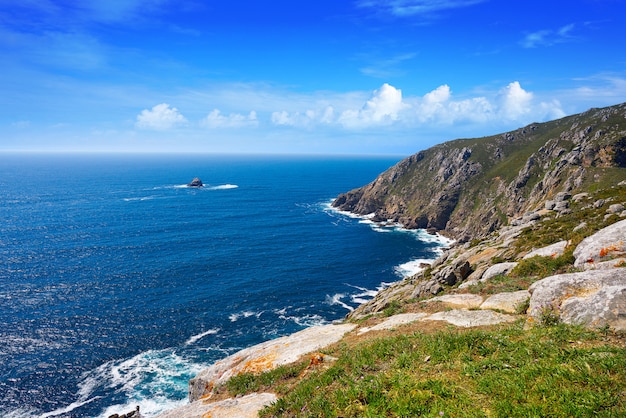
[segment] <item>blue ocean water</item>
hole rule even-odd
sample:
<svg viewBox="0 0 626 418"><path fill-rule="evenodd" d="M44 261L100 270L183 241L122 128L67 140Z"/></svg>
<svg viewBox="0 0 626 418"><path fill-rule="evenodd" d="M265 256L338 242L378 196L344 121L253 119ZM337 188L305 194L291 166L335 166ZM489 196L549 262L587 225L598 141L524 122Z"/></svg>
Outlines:
<svg viewBox="0 0 626 418"><path fill-rule="evenodd" d="M367 183L400 159L388 157L307 157L195 155L54 155L10 154L0 156L0 417L106 417L140 407L146 417L187 402L187 381L204 367L236 350L310 326L339 319L385 284L398 280L413 261L434 258L443 243L421 231L403 231L393 226L381 227L329 209L329 202L338 194ZM207 185L200 189L184 187L193 177L200 177Z"/></svg>

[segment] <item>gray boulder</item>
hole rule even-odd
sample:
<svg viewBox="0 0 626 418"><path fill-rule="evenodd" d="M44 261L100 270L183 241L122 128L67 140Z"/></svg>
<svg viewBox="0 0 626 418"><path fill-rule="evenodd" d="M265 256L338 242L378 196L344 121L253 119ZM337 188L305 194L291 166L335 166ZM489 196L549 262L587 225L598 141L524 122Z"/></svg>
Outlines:
<svg viewBox="0 0 626 418"><path fill-rule="evenodd" d="M595 268L599 262L614 261L614 265L618 266L626 262L626 220L622 220L611 225L586 238L578 245L573 254L575 258L575 267L587 269Z"/></svg>
<svg viewBox="0 0 626 418"><path fill-rule="evenodd" d="M568 243L568 241L561 241L554 244L538 249L532 251L527 254L522 258L527 259L536 256L551 257L555 258L563 254Z"/></svg>
<svg viewBox="0 0 626 418"><path fill-rule="evenodd" d="M570 324L577 324L592 328L597 328L606 326L615 331L626 331L626 269L614 269L610 270L598 270L551 276L534 283L529 289L531 296L528 312L530 323L541 323L547 314L554 315L564 322Z"/></svg>
<svg viewBox="0 0 626 418"><path fill-rule="evenodd" d="M485 271L480 280L481 282L487 281L498 275L504 275L514 268L519 263L515 262L507 262L495 264L490 267Z"/></svg>

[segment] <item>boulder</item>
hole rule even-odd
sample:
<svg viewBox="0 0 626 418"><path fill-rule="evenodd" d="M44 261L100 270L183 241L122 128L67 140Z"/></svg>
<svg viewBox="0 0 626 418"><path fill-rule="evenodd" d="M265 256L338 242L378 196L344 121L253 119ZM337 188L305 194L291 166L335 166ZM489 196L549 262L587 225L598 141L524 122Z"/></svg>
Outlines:
<svg viewBox="0 0 626 418"><path fill-rule="evenodd" d="M515 314L519 312L520 307L526 303L530 297L530 293L526 290L520 290L522 291L500 293L491 296L484 301L480 306L480 310L492 310Z"/></svg>
<svg viewBox="0 0 626 418"><path fill-rule="evenodd" d="M354 329L357 325L351 324L334 324L321 326L311 327L287 336L268 341L242 350L215 363L201 372L189 381L189 398L191 402L211 396L213 389L224 383L232 377L244 373L260 373L274 369L279 366L295 362L303 355L320 349L340 340L344 334Z"/></svg>
<svg viewBox="0 0 626 418"><path fill-rule="evenodd" d="M500 263L492 265L485 271L480 280L482 282L487 281L496 276L500 275L504 275L514 268L519 263L515 262L503 262L505 263Z"/></svg>
<svg viewBox="0 0 626 418"><path fill-rule="evenodd" d="M528 312L530 323L541 323L546 314L554 315L564 322L570 324L577 324L592 328L597 328L607 326L614 331L626 331L626 269L596 270L551 276L536 282L530 287L531 297Z"/></svg>
<svg viewBox="0 0 626 418"><path fill-rule="evenodd" d="M491 325L507 322L515 321L517 317L510 315L503 314L488 310L473 310L459 309L435 313L423 319L424 320L444 321L456 326L463 327L469 327Z"/></svg>
<svg viewBox="0 0 626 418"><path fill-rule="evenodd" d="M475 294L449 294L435 297L427 300L424 302L430 303L435 302L439 302L443 304L447 307L454 308L475 309L479 307L483 302L482 296Z"/></svg>
<svg viewBox="0 0 626 418"><path fill-rule="evenodd" d="M527 259L536 256L550 257L555 258L563 254L568 244L568 241L561 241L554 244L538 249L531 251L522 258Z"/></svg>
<svg viewBox="0 0 626 418"><path fill-rule="evenodd" d="M397 326L407 324L422 319L428 315L424 313L406 313L392 316L380 323L371 327L364 327L358 330L358 334L363 334L367 332L372 331L387 330L396 328Z"/></svg>
<svg viewBox="0 0 626 418"><path fill-rule="evenodd" d="M580 268L589 269L596 268L597 263L614 260L616 266L626 263L626 220L622 220L611 225L586 238L578 245L573 254L575 258L574 266Z"/></svg>

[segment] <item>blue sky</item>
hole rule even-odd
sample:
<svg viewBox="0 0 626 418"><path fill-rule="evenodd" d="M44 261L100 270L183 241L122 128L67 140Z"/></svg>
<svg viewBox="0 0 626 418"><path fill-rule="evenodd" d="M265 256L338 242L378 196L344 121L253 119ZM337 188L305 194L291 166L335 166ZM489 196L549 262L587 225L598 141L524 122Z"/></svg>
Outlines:
<svg viewBox="0 0 626 418"><path fill-rule="evenodd" d="M313 1L169 0L0 0L0 151L239 152L409 154L450 139L494 134L526 125L626 101L626 0L513 1L499 0L320 0Z"/></svg>

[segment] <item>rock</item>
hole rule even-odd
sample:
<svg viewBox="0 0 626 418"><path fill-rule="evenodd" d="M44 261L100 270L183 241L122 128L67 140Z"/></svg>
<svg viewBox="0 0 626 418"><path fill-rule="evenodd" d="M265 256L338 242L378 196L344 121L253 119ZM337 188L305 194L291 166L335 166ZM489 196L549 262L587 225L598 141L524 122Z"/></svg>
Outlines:
<svg viewBox="0 0 626 418"><path fill-rule="evenodd" d="M585 228L588 226L586 222L582 222L571 231L576 232Z"/></svg>
<svg viewBox="0 0 626 418"><path fill-rule="evenodd" d="M624 211L624 205L622 204L611 204L608 209L607 212L607 213L611 214L615 214L620 213L623 211Z"/></svg>
<svg viewBox="0 0 626 418"><path fill-rule="evenodd" d="M563 254L568 244L568 241L561 241L554 244L538 249L532 251L525 255L523 259L531 258L535 256L539 256L550 257L555 258Z"/></svg>
<svg viewBox="0 0 626 418"><path fill-rule="evenodd" d="M619 264L622 260L626 261L626 220L622 220L611 225L586 238L578 245L573 254L575 258L574 266L587 269L594 268L597 263L609 260L615 260L615 264Z"/></svg>
<svg viewBox="0 0 626 418"><path fill-rule="evenodd" d="M579 193L573 196L572 199L573 201L578 202L589 198L589 193L583 192L584 193Z"/></svg>
<svg viewBox="0 0 626 418"><path fill-rule="evenodd" d="M494 310L513 314L518 313L519 308L527 302L530 297L530 293L526 290L522 290L515 292L506 292L493 295L488 298L480 305L480 309L485 310Z"/></svg>
<svg viewBox="0 0 626 418"><path fill-rule="evenodd" d="M481 283L489 280L496 276L501 275L505 275L515 267L519 263L515 262L506 262L502 263L495 264L488 268L485 272L480 279Z"/></svg>
<svg viewBox="0 0 626 418"><path fill-rule="evenodd" d="M438 302L442 303L448 307L455 308L470 309L474 309L479 307L483 303L483 299L480 295L472 294L450 294L436 297L426 300L427 303Z"/></svg>
<svg viewBox="0 0 626 418"><path fill-rule="evenodd" d="M549 210L553 210L555 208L556 204L556 202L552 200L547 200L544 204L545 209Z"/></svg>
<svg viewBox="0 0 626 418"><path fill-rule="evenodd" d="M593 207L597 209L598 208L602 207L604 205L605 201L604 199L598 199L598 200L594 202Z"/></svg>
<svg viewBox="0 0 626 418"><path fill-rule="evenodd" d="M582 325L591 328L595 328L607 326L614 331L626 331L626 269L613 269L611 270L596 270L552 276L546 278L534 283L529 289L531 296L528 313L530 323L540 323L547 312L557 316L565 323Z"/></svg>
<svg viewBox="0 0 626 418"><path fill-rule="evenodd" d="M568 209L569 207L569 202L567 201L558 201L553 209L554 210L558 212L562 212Z"/></svg>
<svg viewBox="0 0 626 418"><path fill-rule="evenodd" d="M231 398L211 404L201 400L189 404L166 412L157 416L156 418L178 418L182 417L189 418L204 418L208 417L215 418L257 418L260 410L269 405L277 400L277 396L272 393L253 393L237 398Z"/></svg>
<svg viewBox="0 0 626 418"><path fill-rule="evenodd" d="M358 330L358 334L363 334L367 332L372 331L386 330L395 328L400 325L411 323L421 319L428 315L424 313L406 313L392 316L388 318L384 321L378 324L371 327L365 327Z"/></svg>
<svg viewBox="0 0 626 418"><path fill-rule="evenodd" d="M515 316L503 314L488 310L469 310L462 309L458 310L452 310L433 314L423 319L424 320L444 321L456 326L463 327L483 326L488 325L493 325L505 322L511 322L517 319Z"/></svg>
<svg viewBox="0 0 626 418"><path fill-rule="evenodd" d="M197 177L187 184L188 187L195 187L200 188L198 187L203 187L203 183L201 179Z"/></svg>
<svg viewBox="0 0 626 418"><path fill-rule="evenodd" d="M561 192L557 193L554 200L557 202L563 202L568 200L571 199L572 195L570 193L564 192Z"/></svg>
<svg viewBox="0 0 626 418"><path fill-rule="evenodd" d="M204 397L210 396L213 389L224 383L231 377L244 373L259 373L271 370L279 366L295 362L303 355L320 349L340 340L344 334L354 329L357 325L351 324L336 324L321 326L311 327L290 335L272 340L247 348L216 362L211 366L201 372L189 381L189 400L193 402Z"/></svg>

